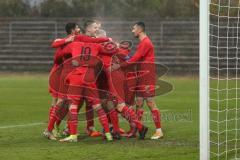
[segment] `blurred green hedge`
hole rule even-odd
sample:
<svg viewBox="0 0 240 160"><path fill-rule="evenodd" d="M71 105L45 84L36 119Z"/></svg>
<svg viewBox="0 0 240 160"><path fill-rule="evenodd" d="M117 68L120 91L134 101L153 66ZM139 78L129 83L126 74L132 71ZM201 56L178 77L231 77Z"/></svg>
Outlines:
<svg viewBox="0 0 240 160"><path fill-rule="evenodd" d="M25 16L34 17L106 17L129 18L133 17L150 18L165 18L194 17L198 17L198 8L196 5L196 0L46 0L38 6L31 6L23 0L11 0L3 1L5 0L0 0L0 17L21 17Z"/></svg>

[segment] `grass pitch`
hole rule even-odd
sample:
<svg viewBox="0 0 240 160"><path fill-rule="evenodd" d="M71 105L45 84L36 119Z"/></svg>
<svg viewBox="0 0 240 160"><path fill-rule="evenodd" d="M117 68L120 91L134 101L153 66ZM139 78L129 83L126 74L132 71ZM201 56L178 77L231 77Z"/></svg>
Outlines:
<svg viewBox="0 0 240 160"><path fill-rule="evenodd" d="M42 137L42 131L45 129L48 116L48 109L51 103L51 98L48 92L48 75L41 75L30 74L23 75L13 75L3 74L0 79L0 159L11 160L61 160L66 159L77 160L81 159L94 160L100 159L109 160L123 160L142 159L151 160L155 159L168 160L194 160L199 158L199 133L198 82L197 78L164 77L165 80L173 84L175 89L170 93L166 95L157 97L157 102L158 106L162 112L164 138L156 141L149 140L154 131L154 125L148 117L145 123L150 129L147 135L146 140L142 141L134 139L123 139L119 141L106 142L100 138L90 138L85 135L85 122L80 122L79 126L80 138L79 143L63 143L50 141ZM128 124L123 120L120 125L126 130L128 130ZM95 120L97 129L101 130L97 120ZM145 106L146 116L150 111Z"/></svg>

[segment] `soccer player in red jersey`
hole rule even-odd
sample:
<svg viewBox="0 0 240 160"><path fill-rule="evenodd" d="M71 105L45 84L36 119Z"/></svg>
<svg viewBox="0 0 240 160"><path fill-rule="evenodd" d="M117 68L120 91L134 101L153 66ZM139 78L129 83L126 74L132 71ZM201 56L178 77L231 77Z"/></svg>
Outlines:
<svg viewBox="0 0 240 160"><path fill-rule="evenodd" d="M89 71L87 67L82 66L75 70L68 76L69 82L68 97L71 103L69 113L70 113L70 117L74 117L74 120L70 120L69 123L71 135L67 138L60 140L63 141L73 142L77 141L77 114L77 104L80 104L82 96L93 104L92 107L97 110L98 116L101 123L105 131L106 138L111 141L111 134L109 133L108 122L107 118L105 113L101 107L100 99L98 97L98 92L93 92L97 90L95 82L90 84L89 81L85 82L82 80L96 75L92 74L88 75L84 73L95 73L90 71ZM78 42L74 42L65 47L62 53L67 54L71 53L72 57L81 54L80 58L77 60L82 60L86 55L91 57L96 56L100 53L109 53L105 48L100 45L96 44L84 43ZM131 125L135 127L139 132L139 138L144 139L148 129L147 127L143 126L141 122L137 118L134 111L128 108L124 103L117 104L117 109L125 119L127 119ZM73 94L74 90L74 86L80 85L80 84L85 86L91 88L90 93L83 92L81 86L79 91L74 93L81 93L80 95L76 94ZM92 63L91 61L87 61L92 58L86 58L86 59L88 65Z"/></svg>
<svg viewBox="0 0 240 160"><path fill-rule="evenodd" d="M162 137L163 137L163 133L161 129L161 124L160 113L159 109L158 109L154 98L155 96L155 87L156 79L155 62L154 47L151 41L145 32L145 23L143 22L136 22L133 27L132 32L136 38L138 38L140 42L139 43L137 47L137 51L135 53L128 61L128 63L138 62L138 73L140 74L138 79L137 88L136 108L136 112L139 120L140 119L141 119L143 115L143 110L144 100L146 100L147 105L151 111L153 120L156 127L156 131L155 134L150 138L153 139L158 139ZM145 72L146 73L148 74L145 75L140 75Z"/></svg>
<svg viewBox="0 0 240 160"><path fill-rule="evenodd" d="M128 60L128 64L137 63L137 87L136 85L137 90L136 107L136 111L138 118L138 120L141 120L144 112L143 108L144 102L145 99L146 101L148 106L151 111L153 120L155 124L156 128L156 132L155 133L151 138L152 139L158 139L164 136L161 127L161 125L160 112L156 105L155 98L154 100L155 95L155 91L156 75L155 66L154 61L155 63L154 49L153 45L151 41L145 32L145 26L144 22L138 22L134 24L132 31L135 37L139 39L139 44L138 44L136 53ZM122 66L126 66L127 63L119 65L120 64L115 64L112 66L112 70L115 70Z"/></svg>
<svg viewBox="0 0 240 160"><path fill-rule="evenodd" d="M112 63L117 63L115 62L121 61L119 60L126 57L130 50L119 48L115 44L116 48L115 55L104 54L104 51L100 56L101 60L102 59L104 66L104 70L107 76L108 84L108 89L113 96L116 103L116 107L117 111L121 113L122 116L128 120L133 129L131 133L126 136L130 137L128 138L135 137L136 131L136 127L138 130L140 135L140 139L144 139L146 132L147 134L148 128L144 126L136 119L134 110L128 107L125 102L125 92L124 88L125 82L125 77L123 72L121 68L116 70L111 70L111 67ZM109 45L107 45L111 48L115 48ZM131 117L130 119L128 118Z"/></svg>
<svg viewBox="0 0 240 160"><path fill-rule="evenodd" d="M51 140L56 140L56 137L60 136L59 133L59 126L61 122L61 118L56 116L56 112L58 112L61 108L61 112L63 112L63 114L66 114L68 110L64 103L63 104L63 100L58 98L59 97L58 93L60 85L60 79L62 68L61 64L63 63L64 59L62 58L58 58L64 46L65 45L61 45L57 44L57 43L61 42L62 44L66 44L71 42L74 40L74 36L78 34L81 31L76 23L68 23L65 27L66 33L68 34L67 38L64 39L64 41L59 39L55 40L53 44L56 43L56 44L57 49L54 56L54 63L52 68L50 72L50 77L54 72L56 76L52 79L53 82L54 80L54 87L52 87L49 83L49 91L52 96L52 105L49 110L49 117L48 126L46 130L43 133L44 136ZM52 133L55 124L56 124L55 128L56 130L55 134Z"/></svg>
<svg viewBox="0 0 240 160"><path fill-rule="evenodd" d="M125 131L119 127L119 122L117 110L115 109L115 105L125 100L121 97L124 97L124 92L120 92L124 89L124 77L121 71L117 71L113 72L110 74L108 70L108 69L111 65L113 55L112 54L104 53L99 56L101 59L103 63L103 70L102 70L98 79L98 87L106 91L102 97L102 103L104 108L107 113L108 119L112 129L112 134L115 139L120 139L121 135L125 135ZM97 37L106 37L106 32L103 30L98 30L96 36ZM113 83L111 83L113 79L118 81L117 85L120 89L117 94L113 86ZM112 48L116 49L117 45L113 43L108 45L113 45ZM117 96L114 99L113 96ZM105 94L109 92L110 94ZM121 95L120 97L119 92Z"/></svg>
<svg viewBox="0 0 240 160"><path fill-rule="evenodd" d="M69 114L69 118L68 122L70 131L70 136L60 140L60 141L65 142L77 142L77 135L78 113L78 106L80 105L83 98L92 104L92 108L96 110L99 120L103 127L106 132L105 133L106 139L110 141L113 139L110 133L108 121L105 111L102 109L95 80L95 68L90 67L86 66L92 63L92 57L97 57L97 56L101 50L101 45L90 43L74 42L69 44L63 49L62 54L68 54L70 53L75 60L80 61L79 63L85 62L85 65L81 65L67 75L66 81L69 86L67 93L67 97L70 102ZM87 80L92 79L89 81ZM66 65L68 64L63 64ZM66 67L68 66L63 66Z"/></svg>
<svg viewBox="0 0 240 160"><path fill-rule="evenodd" d="M93 137L97 137L102 135L101 134L99 131L98 132L94 126L94 112L92 108L92 104L89 101L85 100L86 104L86 122L87 120L86 132L89 136ZM100 29L101 25L100 25L101 23L94 20L86 20L83 25L83 31L85 35L92 38L96 38L96 32ZM107 37L100 37L100 39L103 38L103 39Z"/></svg>
<svg viewBox="0 0 240 160"><path fill-rule="evenodd" d="M55 40L52 44L52 47L58 47L54 57L54 65L50 73L51 76L53 72L57 72L58 74L55 73L54 82L54 86L55 90L51 89L49 86L49 90L52 95L53 99L53 103L51 109L50 107L49 116L49 120L48 127L49 128L44 131L44 135L50 139L57 139L53 136L52 131L54 127L54 124L56 124L56 132L55 136L59 136L60 135L59 130L59 126L61 122L61 121L67 113L68 110L66 106L67 105L65 101L63 100L65 96L62 93L66 90L62 83L63 79L61 78L62 70L62 66L58 66L64 61L64 58L59 58L59 55L66 44L67 44L74 41L79 41L88 42L99 43L109 41L109 39L105 38L92 38L84 35L80 35L80 29L76 23L68 23L65 28L68 35L67 37L63 39L59 39Z"/></svg>

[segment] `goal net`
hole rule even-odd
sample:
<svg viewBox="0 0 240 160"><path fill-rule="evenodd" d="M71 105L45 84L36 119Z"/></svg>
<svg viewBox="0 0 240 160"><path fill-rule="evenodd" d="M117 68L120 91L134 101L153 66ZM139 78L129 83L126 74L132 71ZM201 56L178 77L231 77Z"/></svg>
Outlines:
<svg viewBox="0 0 240 160"><path fill-rule="evenodd" d="M207 140L205 149L201 150L202 159L221 160L240 160L240 52L240 29L239 31L240 23L240 0L201 0L200 3L203 1L207 1L208 5L207 18L201 17L200 27L204 27L204 21L206 21L205 26L208 31L207 41L208 45L206 51L208 52L207 57L202 55L201 54L205 54L204 49L200 49L200 70L203 69L207 69L204 74L203 70L200 76L207 75L207 79L202 78L206 82L204 87L202 81L200 86L202 91L200 94L200 101L202 96L208 96L206 99L202 98L202 100L209 101L206 108L201 101L200 104L200 110L204 109L201 113L201 119L205 116L207 120L205 130L201 130L202 142ZM205 31L200 29L200 37L202 38L199 43L205 43L201 31ZM207 67L202 66L204 59L208 62ZM206 5L204 9L202 3L200 12L206 10ZM203 126L203 120L201 120L201 126ZM205 88L206 90L205 95L203 93ZM204 115L204 111L209 113ZM203 142L200 147L204 147ZM203 133L207 131L207 135ZM202 17L205 14L201 13ZM203 45L199 47L205 47Z"/></svg>

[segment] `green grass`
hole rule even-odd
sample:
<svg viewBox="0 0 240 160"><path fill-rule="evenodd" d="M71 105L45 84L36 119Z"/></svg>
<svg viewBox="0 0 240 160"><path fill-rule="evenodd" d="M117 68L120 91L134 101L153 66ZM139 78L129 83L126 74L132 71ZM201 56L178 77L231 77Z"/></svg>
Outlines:
<svg viewBox="0 0 240 160"><path fill-rule="evenodd" d="M185 160L194 160L199 159L199 136L198 94L198 82L197 78L191 78L165 77L164 79L173 84L175 89L170 93L166 95L157 97L157 101L158 107L162 110L163 128L165 135L164 139L153 141L149 139L154 130L154 126L152 122L148 121L144 123L150 128L146 140L142 141L134 139L124 139L108 143L100 138L89 138L84 133L85 123L81 121L79 126L80 138L80 142L72 144L49 141L41 136L42 132L47 124L43 124L32 126L21 126L4 129L2 127L7 126L46 122L48 117L48 109L51 103L51 98L48 92L48 80L46 75L4 75L0 77L0 155L0 159L11 160L29 160L48 160L55 159L59 160L66 159L76 160L83 159L93 160L97 159L112 160L125 159L123 160L138 159ZM125 121L121 121L121 127L128 130L128 126ZM101 129L96 119L97 129ZM144 109L149 112L147 107Z"/></svg>

